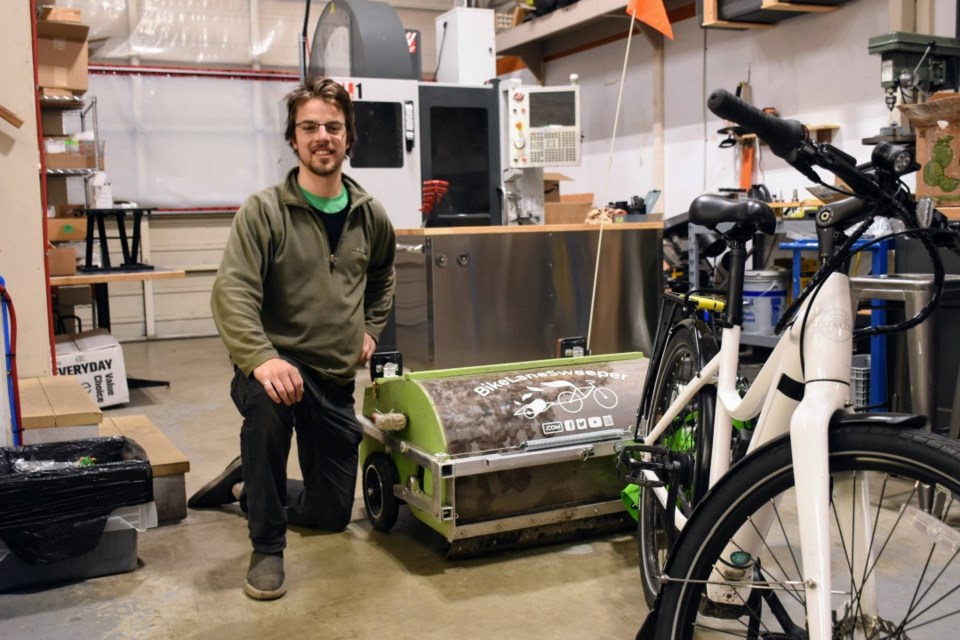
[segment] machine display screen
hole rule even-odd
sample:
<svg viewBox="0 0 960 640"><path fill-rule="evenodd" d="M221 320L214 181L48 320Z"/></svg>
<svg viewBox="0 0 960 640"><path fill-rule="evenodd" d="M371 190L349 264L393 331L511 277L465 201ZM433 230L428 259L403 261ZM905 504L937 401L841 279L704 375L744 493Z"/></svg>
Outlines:
<svg viewBox="0 0 960 640"><path fill-rule="evenodd" d="M354 106L357 135L351 152L350 165L355 168L400 168L404 166L402 104L398 102L355 101Z"/></svg>
<svg viewBox="0 0 960 640"><path fill-rule="evenodd" d="M555 126L576 126L576 93L572 91L537 91L529 93L530 107L530 123L531 128Z"/></svg>
<svg viewBox="0 0 960 640"><path fill-rule="evenodd" d="M489 133L488 110L483 108L434 106L430 110L432 178L449 181L448 191L438 213L466 214L479 213L489 214L491 210L489 186Z"/></svg>

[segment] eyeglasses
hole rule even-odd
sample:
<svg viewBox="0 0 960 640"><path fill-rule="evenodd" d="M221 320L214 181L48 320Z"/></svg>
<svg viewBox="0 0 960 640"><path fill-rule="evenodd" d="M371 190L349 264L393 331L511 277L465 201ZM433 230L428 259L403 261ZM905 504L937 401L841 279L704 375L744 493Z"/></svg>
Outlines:
<svg viewBox="0 0 960 640"><path fill-rule="evenodd" d="M328 135L336 137L344 133L346 127L344 122L335 121L324 123L320 123L312 121L303 121L295 124L300 131L309 136L317 135L321 127L326 131Z"/></svg>

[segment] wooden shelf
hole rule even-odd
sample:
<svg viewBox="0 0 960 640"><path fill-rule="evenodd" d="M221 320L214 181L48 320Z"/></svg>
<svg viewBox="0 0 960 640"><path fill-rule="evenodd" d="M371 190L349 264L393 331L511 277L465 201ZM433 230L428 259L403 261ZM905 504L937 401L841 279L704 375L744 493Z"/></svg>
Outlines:
<svg viewBox="0 0 960 640"><path fill-rule="evenodd" d="M771 208L777 210L777 209L816 208L820 207L823 203L819 200L815 199L810 199L806 200L789 202L773 202L767 203ZM787 220L793 220L793 218L787 218Z"/></svg>
<svg viewBox="0 0 960 640"><path fill-rule="evenodd" d="M800 3L784 2L777 0L763 0L760 8L766 10L773 10L795 12L827 12L836 9L837 5L804 4Z"/></svg>
<svg viewBox="0 0 960 640"><path fill-rule="evenodd" d="M821 124L819 125L807 125L807 128L811 135L817 142L826 143L831 142L835 131L836 131L840 128L840 124Z"/></svg>
<svg viewBox="0 0 960 640"><path fill-rule="evenodd" d="M825 143L829 143L832 139L834 132L841 127L837 124L819 124L815 125L805 125L812 138L817 142ZM748 133L736 137L740 140L752 140L756 138L756 134Z"/></svg>
<svg viewBox="0 0 960 640"><path fill-rule="evenodd" d="M725 20L721 19L718 4L720 0L703 0L703 10L701 26L705 28L719 28L737 30L767 29L790 17L807 13L820 13L832 11L847 0L838 0L838 4L834 5L795 3L781 0L763 0L751 15L757 14L755 20L770 18L770 21L748 21Z"/></svg>
<svg viewBox="0 0 960 640"><path fill-rule="evenodd" d="M548 42L585 33L590 40L597 40L607 36L626 31L630 18L626 13L627 2L623 0L580 0L569 5L502 31L496 35L496 52L498 56L510 55L520 57L531 71L542 81L543 77L543 60Z"/></svg>

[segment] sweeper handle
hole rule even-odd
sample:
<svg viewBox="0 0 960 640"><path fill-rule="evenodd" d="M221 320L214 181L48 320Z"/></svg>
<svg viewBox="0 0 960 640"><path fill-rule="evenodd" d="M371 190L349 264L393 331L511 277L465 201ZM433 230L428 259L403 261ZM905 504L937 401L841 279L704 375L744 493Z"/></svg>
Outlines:
<svg viewBox="0 0 960 640"><path fill-rule="evenodd" d="M799 146L808 136L807 130L800 122L793 120L786 120L767 114L725 90L719 88L709 96L707 106L715 115L740 125L754 133L768 145L773 153L791 163Z"/></svg>

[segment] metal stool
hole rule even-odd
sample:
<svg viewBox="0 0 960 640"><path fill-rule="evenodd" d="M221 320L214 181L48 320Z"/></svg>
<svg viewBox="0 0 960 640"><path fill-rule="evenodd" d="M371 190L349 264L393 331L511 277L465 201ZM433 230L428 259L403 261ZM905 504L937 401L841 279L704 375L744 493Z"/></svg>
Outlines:
<svg viewBox="0 0 960 640"><path fill-rule="evenodd" d="M907 353L911 397L913 412L927 416L931 427L936 424L937 412L936 386L934 380L937 367L937 353L935 342L939 327L939 313L934 313L924 322L906 333L909 346ZM904 303L906 318L914 317L929 301L933 294L933 274L893 274L851 278L851 295L855 311L860 299L899 301ZM880 404L886 400L886 355L882 335L871 338L871 404ZM947 275L941 300L960 299L960 275ZM884 323L886 313L879 308L872 312L872 323Z"/></svg>

